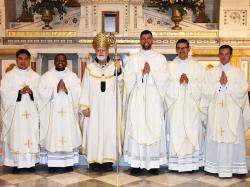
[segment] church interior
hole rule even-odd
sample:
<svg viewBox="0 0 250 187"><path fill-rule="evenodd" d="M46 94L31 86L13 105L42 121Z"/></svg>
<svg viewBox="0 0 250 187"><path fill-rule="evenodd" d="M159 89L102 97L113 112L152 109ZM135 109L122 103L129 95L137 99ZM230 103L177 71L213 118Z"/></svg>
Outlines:
<svg viewBox="0 0 250 187"><path fill-rule="evenodd" d="M241 68L245 74L250 89L250 0L235 1L231 0L201 0L203 6L199 7L195 15L191 10L187 10L186 14L182 16L174 15L173 9L159 5L157 0L68 0L66 4L66 13L50 15L42 15L31 10L32 0L0 0L0 78L4 77L7 68L16 61L15 53L19 49L24 48L29 50L31 54L31 68L41 75L53 67L53 60L56 53L65 53L68 60L68 68L77 74L79 78L83 77L85 65L95 59L95 53L92 47L92 39L98 32L106 32L113 44L110 50L111 58L116 52L124 66L129 55L136 53L140 48L139 40L140 32L145 29L152 31L154 38L153 49L163 54L169 62L176 56L175 44L178 39L185 38L190 42L191 47L190 56L206 68L210 66L217 66L219 62L218 55L219 45L230 44L234 49L231 64ZM93 172L88 170L86 162L83 157L80 163L71 173L63 173L49 174L45 166L37 165L35 173L26 172L16 175L11 174L10 169L0 164L0 186L66 186L75 187L82 186L109 187L114 186L133 187L157 187L170 186L179 187L183 186L188 187L202 186L206 187L219 186L223 187L228 186L242 187L250 185L250 177L248 173L244 179L239 178L221 179L214 175L210 175L202 171L181 173L169 171L163 166L158 176L152 176L146 173L142 176L133 176L129 174L128 166L121 161L119 174L112 172ZM250 169L250 129L245 133L248 169Z"/></svg>

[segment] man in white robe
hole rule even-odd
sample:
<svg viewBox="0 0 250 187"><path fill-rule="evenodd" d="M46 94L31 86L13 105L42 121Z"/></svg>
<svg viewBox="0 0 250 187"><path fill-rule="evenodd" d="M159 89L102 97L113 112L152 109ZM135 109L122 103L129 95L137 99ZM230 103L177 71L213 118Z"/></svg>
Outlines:
<svg viewBox="0 0 250 187"><path fill-rule="evenodd" d="M220 64L216 67L209 70L206 75L201 104L202 109L206 109L208 115L207 118L206 154L205 165L205 171L212 173L218 173L219 177L232 177L232 174L243 174L247 173L245 146L245 139L244 132L250 122L250 114L248 96L248 85L243 72L238 68L230 64L233 50L231 46L227 45L220 46L219 52Z"/></svg>
<svg viewBox="0 0 250 187"><path fill-rule="evenodd" d="M119 85L121 81L121 66L118 60L114 61L109 58L109 47L110 45L107 37L103 33L99 33L93 40L93 48L95 49L96 57L94 62L88 64L83 78L82 89L80 100L80 107L84 118L83 127L83 151L86 155L90 170L99 171L112 171L113 169L112 165L116 160L116 106L116 84L115 67L118 71ZM118 99L120 99L120 91L118 91Z"/></svg>
<svg viewBox="0 0 250 187"><path fill-rule="evenodd" d="M16 59L17 67L7 73L3 78L1 82L1 102L2 121L3 125L2 134L1 138L3 142L3 164L7 166L13 167L12 173L19 173L21 168L30 168L29 171L34 171L35 164L39 161L39 120L37 108L37 87L39 82L40 76L30 68L30 53L25 49L19 49L16 54Z"/></svg>
<svg viewBox="0 0 250 187"><path fill-rule="evenodd" d="M140 175L143 169L149 170L152 175L159 175L159 167L167 162L166 140L165 131L164 106L164 87L166 83L166 67L167 63L164 56L151 49L153 41L153 37L151 32L147 30L141 31L140 42L142 49L137 53L131 56L126 64L124 72L124 78L127 102L125 135L124 146L124 160L130 164L132 168L130 172L133 175Z"/></svg>
<svg viewBox="0 0 250 187"><path fill-rule="evenodd" d="M65 54L58 54L55 56L54 63L55 67L46 73L41 77L41 81L39 85L39 100L40 124L40 133L41 155L40 162L49 166L49 172L54 172L61 168L62 168L66 171L73 171L73 165L79 162L79 148L82 142L81 134L78 115L79 107L79 99L81 87L80 86L80 81L76 74L67 69L67 60Z"/></svg>
<svg viewBox="0 0 250 187"><path fill-rule="evenodd" d="M171 62L169 63L167 68L168 72L168 79L166 87L166 92L165 99L167 107L168 135L168 169L180 172L198 170L203 164L203 154L202 149L204 141L202 141L203 138L201 118L199 107L201 96L201 90L205 71L201 65L194 61L188 55L190 49L189 42L185 39L179 39L176 44L176 51L178 56Z"/></svg>

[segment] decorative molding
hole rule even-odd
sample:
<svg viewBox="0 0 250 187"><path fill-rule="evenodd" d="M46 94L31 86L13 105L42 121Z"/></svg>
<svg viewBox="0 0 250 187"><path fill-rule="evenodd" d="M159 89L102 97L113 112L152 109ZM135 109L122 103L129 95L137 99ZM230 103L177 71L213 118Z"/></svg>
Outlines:
<svg viewBox="0 0 250 187"><path fill-rule="evenodd" d="M59 37L55 38L39 37L31 37L27 38L23 37L5 37L4 39L4 43L5 45L9 45L34 44L92 44L93 37L73 37L69 38ZM200 46L218 46L219 44L219 40L215 39L199 38L190 38L189 41L191 45ZM170 38L154 37L154 43L155 45L174 46L178 38ZM119 44L129 44L127 45L139 44L139 38L126 37L117 37L115 41Z"/></svg>
<svg viewBox="0 0 250 187"><path fill-rule="evenodd" d="M217 49L199 49L195 48L197 49L192 49L192 55L218 55L219 52L217 47ZM250 56L250 49L234 49L233 52L233 57L239 57L246 56ZM250 130L249 133L250 134ZM248 136L250 137L250 135Z"/></svg>
<svg viewBox="0 0 250 187"><path fill-rule="evenodd" d="M97 28L97 17L98 19L97 14L97 5L93 5L93 20L92 18L93 22L93 27L95 32Z"/></svg>
<svg viewBox="0 0 250 187"><path fill-rule="evenodd" d="M137 7L135 4L134 9L134 26L135 30L137 27L137 15L138 14L137 10L138 12Z"/></svg>
<svg viewBox="0 0 250 187"><path fill-rule="evenodd" d="M125 24L124 25L124 31L127 32L128 31L129 21L129 11L130 13L129 9L129 5L127 4L125 4L124 7L125 8L124 13Z"/></svg>
<svg viewBox="0 0 250 187"><path fill-rule="evenodd" d="M219 35L219 31L215 30L217 31L154 31L152 32L154 37L156 36L167 37L207 37L205 38L212 37L218 37Z"/></svg>
<svg viewBox="0 0 250 187"><path fill-rule="evenodd" d="M43 37L45 38L40 37L35 38L13 37L5 37L3 40L4 45L14 45L35 44L73 44L77 43L75 38L56 38L51 38Z"/></svg>
<svg viewBox="0 0 250 187"><path fill-rule="evenodd" d="M142 0L130 0L130 3L136 6L142 6L144 1Z"/></svg>
<svg viewBox="0 0 250 187"><path fill-rule="evenodd" d="M166 14L166 12L157 11L159 10L157 9L150 8L145 8L143 9L144 17L144 22L145 26L156 27L161 27L168 26L173 24L171 20L171 17Z"/></svg>
<svg viewBox="0 0 250 187"><path fill-rule="evenodd" d="M76 11L73 13L72 11L72 14L68 14L66 17L65 15L61 21L59 17L57 17L57 20L53 20L53 25L59 25L64 26L77 27L79 25L81 14L80 10Z"/></svg>
<svg viewBox="0 0 250 187"><path fill-rule="evenodd" d="M223 39L222 37L221 42L221 44L226 44L234 46L249 46L250 44L250 40L246 39L238 39L236 38L232 39L234 38L227 39Z"/></svg>
<svg viewBox="0 0 250 187"><path fill-rule="evenodd" d="M247 10L224 10L224 17L223 24L227 26L245 26L243 27L247 26Z"/></svg>
<svg viewBox="0 0 250 187"><path fill-rule="evenodd" d="M89 8L87 5L85 8L85 28L89 28L89 19L88 21L89 15Z"/></svg>
<svg viewBox="0 0 250 187"><path fill-rule="evenodd" d="M211 54L211 51L208 49L216 47L217 50L220 45L227 44L231 45L232 47L237 48L241 51L239 55L241 56L243 55L250 56L250 50L247 49L250 48L250 39L248 40L227 38L211 37L200 37L194 36L190 37L181 35L188 39L193 49L195 54L196 47L200 48L201 47L206 47L206 49L202 49L205 51L199 51L199 54ZM77 44L92 44L93 37L73 37L68 35L59 37L56 35L58 37L45 36L41 37L41 35L33 37L30 34L29 37L18 37L20 36L12 37L6 37L2 38L3 45L21 45L30 44L28 45L37 44L64 44L68 45ZM162 35L158 36L154 32L154 45L159 46L165 46L174 47L177 41L180 37L175 36L164 36ZM117 44L128 45L139 45L139 36L137 37L116 37ZM235 48L234 52L235 56L239 54ZM217 51L216 51L212 54L217 54ZM244 46L244 50L242 49Z"/></svg>
<svg viewBox="0 0 250 187"><path fill-rule="evenodd" d="M75 31L7 31L7 36L10 37L70 37L77 36L77 32Z"/></svg>
<svg viewBox="0 0 250 187"><path fill-rule="evenodd" d="M85 6L90 5L92 4L92 0L81 0L79 1L81 5L81 6Z"/></svg>
<svg viewBox="0 0 250 187"><path fill-rule="evenodd" d="M79 39L78 42L80 44L92 44L93 40L94 39Z"/></svg>

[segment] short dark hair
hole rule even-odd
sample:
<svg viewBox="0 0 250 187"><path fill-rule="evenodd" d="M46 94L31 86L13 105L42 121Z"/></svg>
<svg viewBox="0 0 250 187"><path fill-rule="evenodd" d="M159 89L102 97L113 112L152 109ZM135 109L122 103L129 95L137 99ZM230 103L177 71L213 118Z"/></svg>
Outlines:
<svg viewBox="0 0 250 187"><path fill-rule="evenodd" d="M29 59L31 56L30 52L26 49L19 49L16 53L16 58L20 57L19 56L19 55L24 54L26 54L28 57Z"/></svg>
<svg viewBox="0 0 250 187"><path fill-rule="evenodd" d="M67 58L66 55L62 53L59 53L55 55L54 60L55 62L58 56L63 56L64 56L64 57L67 62Z"/></svg>
<svg viewBox="0 0 250 187"><path fill-rule="evenodd" d="M153 38L152 32L148 30L144 30L140 33L140 37L142 37L142 35L150 34Z"/></svg>
<svg viewBox="0 0 250 187"><path fill-rule="evenodd" d="M190 47L189 43L187 39L181 38L183 39L179 39L176 43L176 48L178 44L181 43L186 43L188 47Z"/></svg>
<svg viewBox="0 0 250 187"><path fill-rule="evenodd" d="M229 45L223 45L219 47L219 52L223 49L229 49L230 50L230 54L231 56L233 52L233 48Z"/></svg>

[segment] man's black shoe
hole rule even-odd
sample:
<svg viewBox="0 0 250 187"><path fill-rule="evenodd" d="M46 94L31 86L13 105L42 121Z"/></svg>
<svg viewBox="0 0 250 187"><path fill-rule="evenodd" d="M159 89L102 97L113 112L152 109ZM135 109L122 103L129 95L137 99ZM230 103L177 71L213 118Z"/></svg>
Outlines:
<svg viewBox="0 0 250 187"><path fill-rule="evenodd" d="M139 168L131 168L130 173L130 175L137 176L141 174L142 172L143 171Z"/></svg>
<svg viewBox="0 0 250 187"><path fill-rule="evenodd" d="M103 171L110 172L108 171L113 171L113 163L111 162L105 162L107 163L103 163L102 166Z"/></svg>
<svg viewBox="0 0 250 187"><path fill-rule="evenodd" d="M150 168L149 173L152 175L159 175L159 170L155 168L151 169Z"/></svg>
<svg viewBox="0 0 250 187"><path fill-rule="evenodd" d="M49 167L48 170L49 173L55 173L57 170L57 168L55 167Z"/></svg>
<svg viewBox="0 0 250 187"><path fill-rule="evenodd" d="M12 173L15 174L16 174L20 173L20 169L16 168L18 167L13 167L12 169Z"/></svg>
<svg viewBox="0 0 250 187"><path fill-rule="evenodd" d="M73 170L73 166L67 166L69 167L65 167L65 171L68 172L72 172Z"/></svg>
<svg viewBox="0 0 250 187"><path fill-rule="evenodd" d="M35 169L35 167L32 167L28 168L28 171L33 173L33 172L37 171Z"/></svg>
<svg viewBox="0 0 250 187"><path fill-rule="evenodd" d="M102 165L98 163L90 163L89 165L89 169L93 171L101 171L102 169Z"/></svg>

